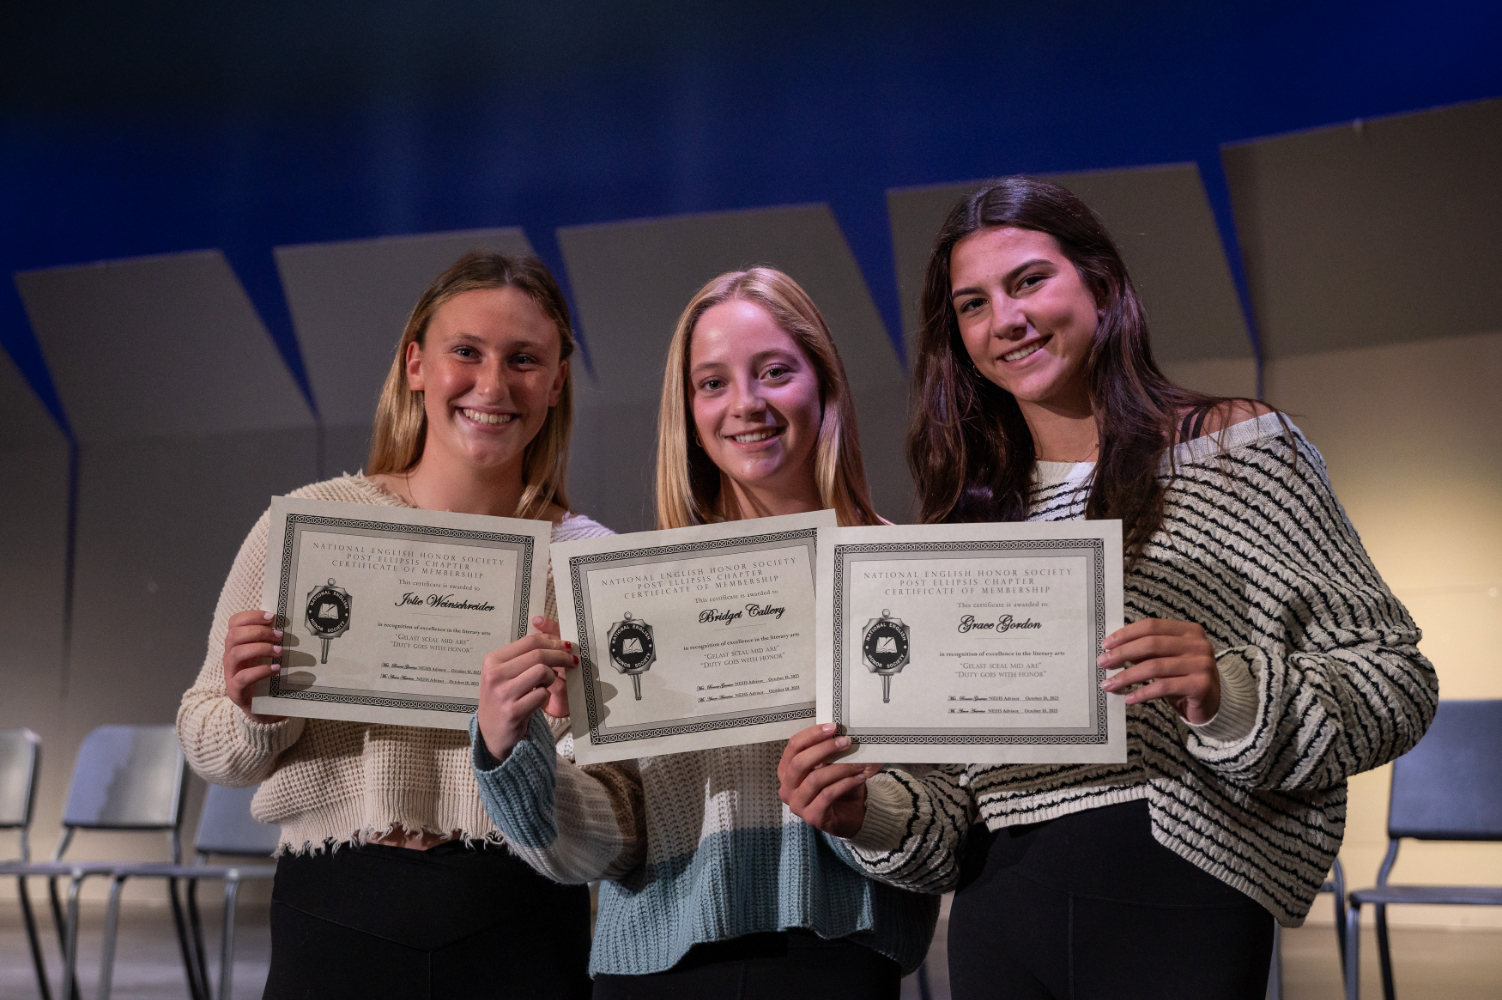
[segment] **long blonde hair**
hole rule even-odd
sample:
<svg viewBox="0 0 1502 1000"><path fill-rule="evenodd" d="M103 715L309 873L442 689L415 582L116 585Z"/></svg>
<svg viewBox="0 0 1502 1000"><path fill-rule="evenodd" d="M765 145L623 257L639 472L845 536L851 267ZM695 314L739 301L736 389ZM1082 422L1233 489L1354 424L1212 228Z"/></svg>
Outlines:
<svg viewBox="0 0 1502 1000"><path fill-rule="evenodd" d="M741 300L759 305L799 346L817 373L823 413L814 455L816 483L822 507L835 509L840 525L873 525L882 523L871 503L859 445L855 412L843 366L827 324L806 292L787 274L766 266L746 270L727 273L712 280L696 293L679 319L669 347L658 422L658 452L656 476L657 522L660 529L704 524L714 519L733 499L721 496L722 475L691 431L689 367L691 334L705 311L726 301Z"/></svg>
<svg viewBox="0 0 1502 1000"><path fill-rule="evenodd" d="M415 467L423 455L427 427L423 392L409 388L405 363L409 344L422 345L431 319L442 305L466 291L513 287L528 295L558 330L561 364L575 351L568 306L554 278L540 260L532 256L509 256L495 252L475 251L465 255L434 279L421 295L403 331L377 407L366 474L402 474ZM567 371L557 403L551 407L538 433L526 446L523 456L524 488L515 516L521 518L546 518L551 503L568 509L566 494L567 464L572 417L572 370Z"/></svg>

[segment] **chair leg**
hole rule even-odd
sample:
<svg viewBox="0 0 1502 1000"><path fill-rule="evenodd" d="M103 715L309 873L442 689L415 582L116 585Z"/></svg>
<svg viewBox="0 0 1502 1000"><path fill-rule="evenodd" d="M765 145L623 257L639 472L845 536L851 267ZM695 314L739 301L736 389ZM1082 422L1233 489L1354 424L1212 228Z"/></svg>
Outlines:
<svg viewBox="0 0 1502 1000"><path fill-rule="evenodd" d="M1375 904L1375 910L1380 966L1384 1000L1395 1000L1395 986L1393 981L1388 930L1385 905Z"/></svg>
<svg viewBox="0 0 1502 1000"><path fill-rule="evenodd" d="M187 881L186 891L189 926L194 955L199 995L208 1000L213 994L203 940L202 927L197 899L198 879L192 878Z"/></svg>
<svg viewBox="0 0 1502 1000"><path fill-rule="evenodd" d="M1359 1000L1360 985L1359 934L1360 904L1353 901L1346 911L1345 932L1345 948L1346 962L1344 973L1346 1000Z"/></svg>
<svg viewBox="0 0 1502 1000"><path fill-rule="evenodd" d="M183 960L189 995L192 1000L208 1000L201 991L182 907L178 894L176 878L167 878L169 898L181 955Z"/></svg>
<svg viewBox="0 0 1502 1000"><path fill-rule="evenodd" d="M70 883L67 903L63 954L64 966L63 971L64 995L77 1000L79 993L77 981L77 947L79 932L79 895L83 878L76 875L70 879Z"/></svg>
<svg viewBox="0 0 1502 1000"><path fill-rule="evenodd" d="M226 880L221 949L221 975L219 991L219 1000L231 1000L233 967L234 963L235 939L236 901L240 883L237 877Z"/></svg>
<svg viewBox="0 0 1502 1000"><path fill-rule="evenodd" d="M1338 888L1334 899L1335 918L1335 925L1337 929L1337 941L1342 973L1344 973L1346 962L1346 938L1344 932L1347 908L1346 903Z"/></svg>
<svg viewBox="0 0 1502 1000"><path fill-rule="evenodd" d="M100 964L100 975L98 993L99 1000L109 1000L118 927L120 903L125 877L117 875L112 878L103 935Z"/></svg>
<svg viewBox="0 0 1502 1000"><path fill-rule="evenodd" d="M39 994L42 1000L51 1000L50 986L43 953L41 947L34 913L32 908L25 876L17 876L18 896L28 939L29 946L37 978Z"/></svg>
<svg viewBox="0 0 1502 1000"><path fill-rule="evenodd" d="M1282 933L1281 926L1274 918L1273 925L1274 931L1272 953L1266 995L1267 1000L1282 1000L1282 964L1281 943Z"/></svg>

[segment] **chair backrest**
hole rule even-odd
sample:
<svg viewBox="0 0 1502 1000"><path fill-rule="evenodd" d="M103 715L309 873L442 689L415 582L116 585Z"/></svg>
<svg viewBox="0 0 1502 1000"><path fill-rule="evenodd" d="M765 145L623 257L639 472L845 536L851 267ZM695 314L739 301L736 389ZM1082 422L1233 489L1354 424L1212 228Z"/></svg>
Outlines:
<svg viewBox="0 0 1502 1000"><path fill-rule="evenodd" d="M275 851L280 841L280 827L255 821L250 811L251 800L258 786L234 789L210 784L204 804L195 841L195 850L201 854L233 855L267 857Z"/></svg>
<svg viewBox="0 0 1502 1000"><path fill-rule="evenodd" d="M188 774L175 729L171 726L126 726L100 726L87 735L78 753L62 821L65 828L153 830L175 830L181 825L184 795Z"/></svg>
<svg viewBox="0 0 1502 1000"><path fill-rule="evenodd" d="M1394 762L1388 823L1389 837L1434 840L1502 840L1502 700L1441 700L1433 724L1414 749Z"/></svg>
<svg viewBox="0 0 1502 1000"><path fill-rule="evenodd" d="M28 827L31 820L39 774L40 738L28 729L0 729L0 828L9 829Z"/></svg>

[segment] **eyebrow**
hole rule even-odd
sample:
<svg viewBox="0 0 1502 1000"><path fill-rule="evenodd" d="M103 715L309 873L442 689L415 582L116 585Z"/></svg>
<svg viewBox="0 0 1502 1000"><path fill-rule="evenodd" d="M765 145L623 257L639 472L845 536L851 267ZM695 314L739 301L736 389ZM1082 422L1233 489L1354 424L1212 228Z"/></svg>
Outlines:
<svg viewBox="0 0 1502 1000"><path fill-rule="evenodd" d="M1006 274L1002 280L1004 284L1009 284L1028 268L1040 264L1049 264L1054 263L1046 258L1033 258L1019 265ZM969 286L952 291L951 299L970 294L983 294L983 290L977 286Z"/></svg>

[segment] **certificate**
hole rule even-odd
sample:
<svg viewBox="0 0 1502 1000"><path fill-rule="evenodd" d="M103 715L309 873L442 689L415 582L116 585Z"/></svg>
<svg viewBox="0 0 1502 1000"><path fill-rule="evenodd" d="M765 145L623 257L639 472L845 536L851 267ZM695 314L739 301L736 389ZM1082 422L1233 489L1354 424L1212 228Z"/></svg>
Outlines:
<svg viewBox="0 0 1502 1000"><path fill-rule="evenodd" d="M530 620L543 606L551 525L547 522L381 506L277 497L272 499L263 602L284 630L282 671L257 685L251 705L255 713L463 730L476 708L484 656L526 634Z"/></svg>
<svg viewBox="0 0 1502 1000"><path fill-rule="evenodd" d="M594 538L554 545L552 555L562 635L578 647L581 665L567 674L576 761L589 763L784 739L814 722L814 640L815 626L814 575L817 532L836 523L832 510L687 528Z"/></svg>
<svg viewBox="0 0 1502 1000"><path fill-rule="evenodd" d="M842 760L863 762L964 763L1118 763L1126 761L1124 701L1100 690L1106 673L1095 665L1103 638L1123 625L1121 522L1096 520L821 529L819 538L818 719L839 724L855 749Z"/></svg>

